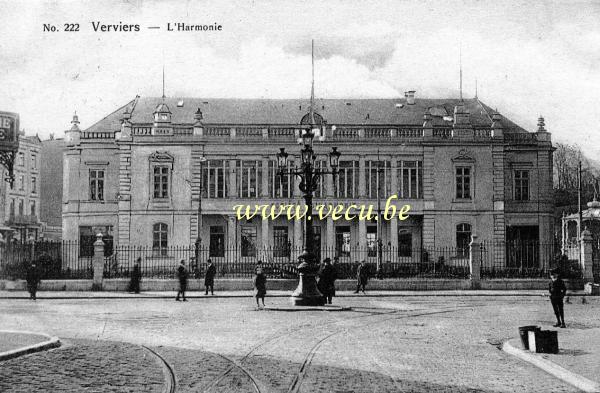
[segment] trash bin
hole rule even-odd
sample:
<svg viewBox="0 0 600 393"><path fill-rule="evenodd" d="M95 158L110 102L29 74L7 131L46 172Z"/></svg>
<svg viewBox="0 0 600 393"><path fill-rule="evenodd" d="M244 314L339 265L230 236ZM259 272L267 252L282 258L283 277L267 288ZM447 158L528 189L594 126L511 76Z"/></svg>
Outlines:
<svg viewBox="0 0 600 393"><path fill-rule="evenodd" d="M519 327L519 333L522 344L524 348L524 349L529 350L528 332L531 331L538 331L542 329L539 326L535 325L526 325L528 326L523 326Z"/></svg>
<svg viewBox="0 0 600 393"><path fill-rule="evenodd" d="M556 354L559 352L557 335L557 331L545 330L537 330L533 331L529 331L528 334L529 338L528 341L531 352L542 353L547 353Z"/></svg>

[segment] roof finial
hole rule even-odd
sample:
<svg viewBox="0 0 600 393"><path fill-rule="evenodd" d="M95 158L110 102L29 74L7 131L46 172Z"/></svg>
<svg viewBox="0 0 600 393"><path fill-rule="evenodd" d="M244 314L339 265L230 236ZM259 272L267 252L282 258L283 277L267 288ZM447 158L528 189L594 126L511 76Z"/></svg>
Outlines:
<svg viewBox="0 0 600 393"><path fill-rule="evenodd" d="M312 70L311 87L310 108L310 116L311 126L315 126L314 113L314 39L312 39L311 42L311 64Z"/></svg>
<svg viewBox="0 0 600 393"><path fill-rule="evenodd" d="M545 126L545 121L543 116L541 114L540 117L538 119L538 124L537 122L538 128L537 132L544 132L546 131Z"/></svg>
<svg viewBox="0 0 600 393"><path fill-rule="evenodd" d="M462 42L459 47L459 81L460 79L459 85L460 95L460 99L461 103L463 101L462 88Z"/></svg>

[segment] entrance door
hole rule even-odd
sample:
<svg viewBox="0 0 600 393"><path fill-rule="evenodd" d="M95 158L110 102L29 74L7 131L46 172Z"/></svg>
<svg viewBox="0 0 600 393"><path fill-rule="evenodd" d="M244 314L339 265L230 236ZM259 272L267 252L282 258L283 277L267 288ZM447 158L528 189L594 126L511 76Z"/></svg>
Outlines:
<svg viewBox="0 0 600 393"><path fill-rule="evenodd" d="M507 267L520 268L518 269L539 268L539 226L509 226L507 229L507 247L506 251L507 261Z"/></svg>

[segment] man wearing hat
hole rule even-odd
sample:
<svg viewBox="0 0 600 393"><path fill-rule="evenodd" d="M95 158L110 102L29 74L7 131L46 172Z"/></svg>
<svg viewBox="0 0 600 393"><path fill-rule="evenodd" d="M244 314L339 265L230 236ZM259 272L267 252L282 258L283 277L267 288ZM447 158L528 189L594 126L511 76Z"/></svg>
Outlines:
<svg viewBox="0 0 600 393"><path fill-rule="evenodd" d="M182 258L180 265L177 270L177 273L179 281L179 290L176 297L175 301L180 301L180 295L182 296L183 300L183 301L187 301L186 298L185 292L187 288L187 284L188 274L187 270L185 266L185 262Z"/></svg>
<svg viewBox="0 0 600 393"><path fill-rule="evenodd" d="M563 299L566 294L566 287L563 281L559 276L559 273L557 269L551 271L551 280L549 284L549 288L550 298L554 313L558 322L553 327L558 327L565 328L564 311Z"/></svg>
<svg viewBox="0 0 600 393"><path fill-rule="evenodd" d="M336 273L335 268L331 263L331 259L327 257L324 260L324 265L319 275L318 290L323 294L326 304L332 304L332 297L335 296L335 281L337 277Z"/></svg>
<svg viewBox="0 0 600 393"><path fill-rule="evenodd" d="M35 263L32 263L27 270L26 275L26 280L28 291L30 294L30 299L36 300L36 296L38 285L40 282L40 275Z"/></svg>

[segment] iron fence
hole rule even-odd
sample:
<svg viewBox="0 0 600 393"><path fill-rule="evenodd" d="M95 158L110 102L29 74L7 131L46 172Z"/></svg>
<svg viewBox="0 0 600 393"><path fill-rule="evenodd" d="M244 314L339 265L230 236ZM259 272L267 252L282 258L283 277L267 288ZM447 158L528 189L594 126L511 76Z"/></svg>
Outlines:
<svg viewBox="0 0 600 393"><path fill-rule="evenodd" d="M91 257L80 257L80 242L68 241L40 241L35 243L25 242L27 243L16 242L0 243L0 279L23 279L31 263L35 261L41 279L91 279L93 275L92 262Z"/></svg>
<svg viewBox="0 0 600 393"><path fill-rule="evenodd" d="M198 249L193 245L154 248L150 246L122 245L107 248L104 258L104 278L129 278L135 262L139 259L143 278L174 279L180 261L184 259L192 277L203 278L209 258L214 262L218 278L249 278L253 276L258 261L262 261L263 270L269 278L297 278L297 259L303 252L302 248L289 246L260 248L248 243L229 248L204 245ZM357 266L360 261L366 261L370 277L389 278L415 278L466 279L470 277L469 249L454 247L416 247L409 245L402 247L377 246L376 242L366 247L354 247L347 244L340 244L335 247L323 247L312 250L320 261L327 257L333 259L337 257L336 268L339 279L355 279ZM564 278L582 278L580 264L567 249L563 254L556 244L533 242L499 242L483 241L479 250L475 250L481 259L481 275L482 279L499 278L547 278L551 269L559 268ZM77 241L61 241L63 242L0 243L0 279L14 279L23 278L31 261L36 261L42 279L92 279L93 270L91 253ZM594 248L594 273L598 279L600 253Z"/></svg>
<svg viewBox="0 0 600 393"><path fill-rule="evenodd" d="M582 278L582 273L578 259L570 259L572 253L567 252L563 254L558 244L554 243L543 243L536 241L483 241L481 245L481 278L548 278L551 270L558 269L562 277L571 279Z"/></svg>
<svg viewBox="0 0 600 393"><path fill-rule="evenodd" d="M259 248L246 245L229 248L220 248L200 247L197 251L195 245L158 249L146 246L119 246L114 248L114 253L105 258L104 274L106 278L125 278L130 276L135 262L139 260L143 277L154 278L175 278L178 265L181 260L185 261L192 275L198 279L203 276L210 258L217 270L217 277L226 278L248 278L253 277L257 263L261 261L263 270L269 278L296 278L298 274L297 270L298 258L303 252L303 248L289 247L277 247ZM383 247L379 256L377 248L369 247L353 247L341 248L333 247L314 250L319 262L327 257L331 259L338 258L336 265L337 274L340 279L355 278L358 263L364 260L371 276L378 276L382 278L418 277L427 278L469 278L469 264L468 255L462 250L454 248L437 248L425 251L419 248L401 248Z"/></svg>

